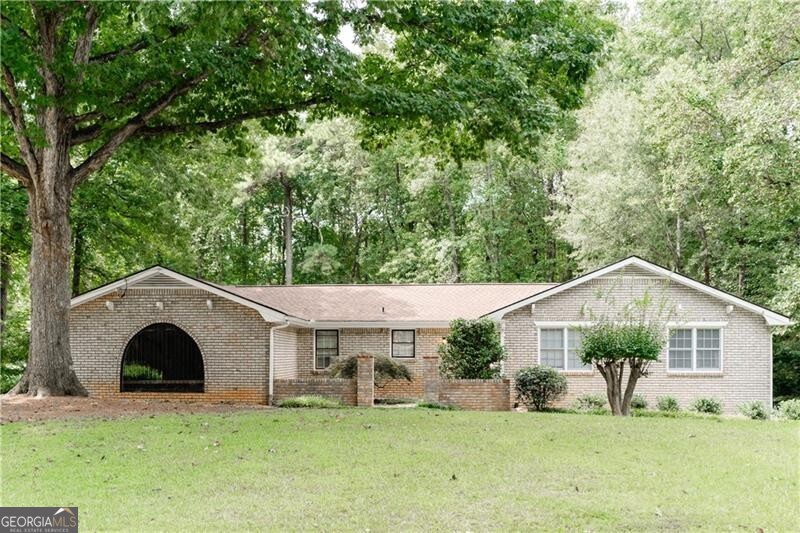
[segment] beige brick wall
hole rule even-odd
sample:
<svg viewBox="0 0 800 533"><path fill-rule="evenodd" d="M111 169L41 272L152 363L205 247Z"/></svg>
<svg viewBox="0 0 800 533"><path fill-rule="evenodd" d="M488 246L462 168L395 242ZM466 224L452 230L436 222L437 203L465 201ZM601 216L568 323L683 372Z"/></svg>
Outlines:
<svg viewBox="0 0 800 533"><path fill-rule="evenodd" d="M580 312L586 303L599 314L604 307L597 294L614 287L614 302L607 308L616 310L648 291L656 301L665 300L673 306L682 305L671 320L679 323L696 322L728 322L723 329L722 373L684 374L668 372L666 366L666 345L660 361L651 365L649 376L640 380L636 390L654 406L656 397L666 395L676 396L683 409L698 397L714 397L722 401L725 412L734 414L742 402L760 399L767 407L771 401L771 333L762 316L734 307L730 316L726 312L727 303L682 285L632 271L623 277L613 276L592 280L537 302L533 314L529 305L509 313L503 319L503 334L509 357L504 366L504 374L509 377L522 367L538 364L537 323L544 321L586 321L587 317ZM566 372L569 390L561 405L569 405L578 396L585 393L605 393L605 381L596 370L588 374Z"/></svg>
<svg viewBox="0 0 800 533"><path fill-rule="evenodd" d="M448 332L446 328L416 329L415 358L396 359L409 367L414 380L410 382L404 380L387 382L383 387L376 388L375 393L376 398L406 398L417 399L423 397L422 368L422 358L427 355L436 355L438 345ZM348 357L363 352L384 355L390 355L390 330L385 328L341 328L339 331L340 357ZM313 329L302 329L297 331L297 378L307 378L317 376L326 376L329 372L314 369L313 337Z"/></svg>
<svg viewBox="0 0 800 533"><path fill-rule="evenodd" d="M357 406L357 384L356 379L306 378L308 379L276 379L274 383L274 400L277 404L283 399L300 396L315 395L338 400L346 405Z"/></svg>
<svg viewBox="0 0 800 533"><path fill-rule="evenodd" d="M129 289L123 299L113 294L84 303L72 309L70 315L70 342L76 373L91 395L101 397L158 398L175 398L212 401L225 400L261 403L266 401L268 376L269 326L256 311L198 289ZM157 322L170 322L180 327L195 339L204 358L205 394L120 393L119 377L123 353L129 339L146 326ZM106 309L105 302L114 301L114 310ZM213 300L213 309L209 310L206 305L207 298ZM163 310L156 309L156 302L164 302Z"/></svg>

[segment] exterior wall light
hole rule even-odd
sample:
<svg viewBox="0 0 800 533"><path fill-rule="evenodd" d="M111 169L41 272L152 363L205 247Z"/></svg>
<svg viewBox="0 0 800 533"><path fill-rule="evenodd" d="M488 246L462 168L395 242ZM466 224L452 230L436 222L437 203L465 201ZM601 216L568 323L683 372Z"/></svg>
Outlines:
<svg viewBox="0 0 800 533"><path fill-rule="evenodd" d="M155 307L160 311L163 311L164 307L164 303L160 301L159 301L155 303Z"/></svg>
<svg viewBox="0 0 800 533"><path fill-rule="evenodd" d="M214 305L213 300L209 299L208 299L206 301L206 306L208 310L213 310Z"/></svg>
<svg viewBox="0 0 800 533"><path fill-rule="evenodd" d="M115 308L114 302L110 301L106 301L105 303L105 307L110 311L113 311Z"/></svg>

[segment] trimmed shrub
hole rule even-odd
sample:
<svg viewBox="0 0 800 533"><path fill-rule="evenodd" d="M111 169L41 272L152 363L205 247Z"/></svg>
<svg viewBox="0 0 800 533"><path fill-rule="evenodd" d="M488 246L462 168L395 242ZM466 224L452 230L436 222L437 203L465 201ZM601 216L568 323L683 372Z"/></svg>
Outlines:
<svg viewBox="0 0 800 533"><path fill-rule="evenodd" d="M690 408L692 410L699 413L709 414L713 414L717 415L722 413L722 405L719 400L712 398L697 398L692 404Z"/></svg>
<svg viewBox="0 0 800 533"><path fill-rule="evenodd" d="M632 398L631 403L631 408L636 409L647 409L648 403L644 396L639 394L635 394Z"/></svg>
<svg viewBox="0 0 800 533"><path fill-rule="evenodd" d="M123 378L131 380L163 380L163 373L159 370L143 364L133 363L131 364L127 364L123 366Z"/></svg>
<svg viewBox="0 0 800 533"><path fill-rule="evenodd" d="M310 395L306 396L302 396L287 398L278 403L278 407L291 408L318 408L322 409L329 408L339 408L343 405L337 400L320 396Z"/></svg>
<svg viewBox="0 0 800 533"><path fill-rule="evenodd" d="M567 382L565 377L553 368L541 366L522 368L515 375L515 390L520 402L528 407L538 411L544 410L550 404L567 392Z"/></svg>
<svg viewBox="0 0 800 533"><path fill-rule="evenodd" d="M671 396L663 396L657 398L657 407L659 411L670 412L676 412L680 410L680 408L677 399Z"/></svg>
<svg viewBox="0 0 800 533"><path fill-rule="evenodd" d="M789 399L781 402L778 406L777 411L780 418L790 420L800 420L800 399Z"/></svg>
<svg viewBox="0 0 800 533"><path fill-rule="evenodd" d="M458 407L449 405L434 401L422 401L417 403L417 407L430 409L441 410L459 410Z"/></svg>
<svg viewBox="0 0 800 533"><path fill-rule="evenodd" d="M739 406L739 411L745 416L754 420L765 420L769 417L765 405L760 401L752 401L750 402L745 402Z"/></svg>
<svg viewBox="0 0 800 533"><path fill-rule="evenodd" d="M607 401L606 397L600 394L586 394L576 397L575 408L580 411L591 411L605 408Z"/></svg>
<svg viewBox="0 0 800 533"><path fill-rule="evenodd" d="M385 355L373 355L374 359L374 380L376 388L381 388L386 385L389 381L404 379L410 382L413 378L407 366ZM355 378L357 374L357 356L352 356L339 360L330 367L330 377L351 379Z"/></svg>
<svg viewBox="0 0 800 533"><path fill-rule="evenodd" d="M490 379L498 377L500 373L500 364L505 357L505 352L496 323L489 319L482 319L472 320L459 319L451 321L450 332L443 343L439 345L438 350L440 358L440 373L447 378L458 379Z"/></svg>

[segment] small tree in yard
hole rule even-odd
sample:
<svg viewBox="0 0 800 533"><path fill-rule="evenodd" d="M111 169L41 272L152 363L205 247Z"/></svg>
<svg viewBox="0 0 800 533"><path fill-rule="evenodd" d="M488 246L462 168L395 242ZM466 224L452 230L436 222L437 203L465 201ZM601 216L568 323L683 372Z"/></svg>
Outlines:
<svg viewBox="0 0 800 533"><path fill-rule="evenodd" d="M521 403L537 411L542 411L551 403L563 395L567 390L567 382L565 377L553 368L542 366L522 368L515 375L515 390Z"/></svg>
<svg viewBox="0 0 800 533"><path fill-rule="evenodd" d="M661 328L653 325L645 324L630 324L602 323L585 329L582 343L581 358L584 364L594 364L606 381L608 402L614 415L628 416L636 384L640 377L646 376L649 364L658 359L664 341ZM628 366L628 376L627 383L623 380Z"/></svg>
<svg viewBox="0 0 800 533"><path fill-rule="evenodd" d="M450 333L438 349L440 357L440 371L443 376L456 379L490 379L498 377L500 373L500 364L505 357L505 350L501 342L499 333L495 323L489 319L468 320L462 319L457 319L451 322Z"/></svg>
<svg viewBox="0 0 800 533"><path fill-rule="evenodd" d="M666 300L662 299L654 316L647 316L652 300L647 292L640 298L623 307L621 315L617 316L613 310L618 309L608 291L605 301L609 310L602 318L594 320L594 325L584 328L580 357L583 363L594 365L606 381L608 401L613 415L629 416L636 385L640 377L646 377L650 363L657 361L665 342L666 320L663 315L667 305ZM626 383L625 378L626 369L628 374Z"/></svg>

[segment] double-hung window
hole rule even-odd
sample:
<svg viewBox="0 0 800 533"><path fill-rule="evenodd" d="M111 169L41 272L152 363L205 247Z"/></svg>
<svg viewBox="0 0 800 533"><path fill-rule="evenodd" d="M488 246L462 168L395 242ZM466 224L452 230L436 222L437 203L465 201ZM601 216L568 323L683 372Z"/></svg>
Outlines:
<svg viewBox="0 0 800 533"><path fill-rule="evenodd" d="M391 335L391 355L395 358L411 358L415 357L415 330L392 330Z"/></svg>
<svg viewBox="0 0 800 533"><path fill-rule="evenodd" d="M583 334L578 329L565 328L543 328L539 330L539 337L540 341L539 348L540 364L561 370L591 371L591 365L586 365L581 362L579 355Z"/></svg>
<svg viewBox="0 0 800 533"><path fill-rule="evenodd" d="M714 371L719 372L721 368L722 356L722 334L720 328L679 328L670 331L668 351L668 367L670 371L685 372L697 371L702 372Z"/></svg>
<svg viewBox="0 0 800 533"><path fill-rule="evenodd" d="M339 334L338 330L315 330L315 369L320 370L327 369L336 359L339 355Z"/></svg>

